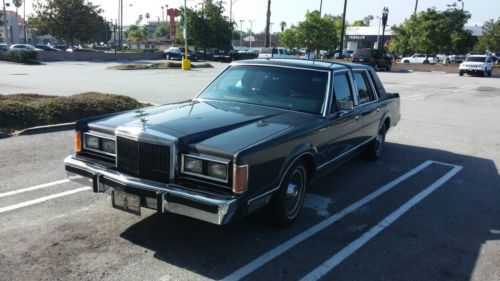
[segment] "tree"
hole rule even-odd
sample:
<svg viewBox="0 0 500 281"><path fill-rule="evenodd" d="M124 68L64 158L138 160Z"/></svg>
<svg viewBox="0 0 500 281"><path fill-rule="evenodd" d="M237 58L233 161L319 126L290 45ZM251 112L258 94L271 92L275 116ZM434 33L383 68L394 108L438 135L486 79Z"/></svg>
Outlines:
<svg viewBox="0 0 500 281"><path fill-rule="evenodd" d="M129 42L137 44L138 47L140 47L140 44L146 40L147 40L147 29L144 27L140 27L137 25L131 25L127 31L127 39Z"/></svg>
<svg viewBox="0 0 500 281"><path fill-rule="evenodd" d="M320 17L320 13L316 11L312 12L307 12L305 21L299 22L297 26L292 25L292 26L280 34L281 43L290 48L299 48L304 47L309 51L329 50L335 47L337 43L337 26L334 18L327 16Z"/></svg>
<svg viewBox="0 0 500 281"><path fill-rule="evenodd" d="M148 23L151 16L150 13L146 13L145 15L146 21L147 19Z"/></svg>
<svg viewBox="0 0 500 281"><path fill-rule="evenodd" d="M157 38L162 37L166 37L169 33L169 24L165 23L160 23L156 28L153 35Z"/></svg>
<svg viewBox="0 0 500 281"><path fill-rule="evenodd" d="M32 26L36 29L38 34L50 34L57 38L64 39L66 43L74 45L75 41L84 42L88 42L102 37L104 33L103 28L110 28L101 15L102 9L98 6L84 0L37 0L34 5L34 16L31 21Z"/></svg>
<svg viewBox="0 0 500 281"><path fill-rule="evenodd" d="M233 23L229 22L227 17L223 16L224 10L221 1L217 5L211 0L205 0L202 11L196 11L189 9L187 10L188 40L188 44L197 46L205 50L208 48L218 48L230 44L233 26ZM177 38L176 42L181 43L185 41L181 38ZM181 22L184 18L184 13L181 13ZM182 36L182 32L177 32L178 36Z"/></svg>
<svg viewBox="0 0 500 281"><path fill-rule="evenodd" d="M14 5L16 9L16 18L18 15L18 9L22 6L23 2L23 0L13 0L12 2Z"/></svg>
<svg viewBox="0 0 500 281"><path fill-rule="evenodd" d="M371 15L368 15L361 20L357 20L353 22L352 26L358 27L365 26L369 26L371 21L375 18Z"/></svg>
<svg viewBox="0 0 500 281"><path fill-rule="evenodd" d="M281 32L284 32L285 28L286 28L287 24L285 21L281 21L280 24Z"/></svg>
<svg viewBox="0 0 500 281"><path fill-rule="evenodd" d="M484 23L483 28L483 34L479 39L475 47L476 51L483 53L487 51L496 51L500 50L500 17L497 21L491 20Z"/></svg>
<svg viewBox="0 0 500 281"><path fill-rule="evenodd" d="M389 47L389 51L397 53L408 54L416 52L418 53L431 54L443 53L448 54L453 53L458 54L467 52L473 43L471 32L464 30L464 26L470 17L470 14L466 11L459 10L455 8L450 8L442 12L432 9L413 15L399 26L393 26L392 29L395 36L390 42Z"/></svg>

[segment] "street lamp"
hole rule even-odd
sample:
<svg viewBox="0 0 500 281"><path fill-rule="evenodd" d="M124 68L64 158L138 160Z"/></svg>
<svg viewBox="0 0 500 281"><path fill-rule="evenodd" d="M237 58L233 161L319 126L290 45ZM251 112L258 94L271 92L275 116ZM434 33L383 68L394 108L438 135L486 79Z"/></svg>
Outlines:
<svg viewBox="0 0 500 281"><path fill-rule="evenodd" d="M461 8L463 12L464 9L464 1L462 0L458 0L458 2L461 2L462 6Z"/></svg>
<svg viewBox="0 0 500 281"><path fill-rule="evenodd" d="M240 47L242 47L242 27L244 20L240 20Z"/></svg>
<svg viewBox="0 0 500 281"><path fill-rule="evenodd" d="M382 32L382 40L381 45L382 43L382 48L381 48L384 52L385 38L384 40L385 34L385 28L387 24L387 22L389 11L388 7L384 7L382 13L382 27L383 25Z"/></svg>
<svg viewBox="0 0 500 281"><path fill-rule="evenodd" d="M10 44L9 43L9 33L7 17L6 9L6 5L5 0L3 0L3 18L4 26L5 38L5 42L8 50Z"/></svg>

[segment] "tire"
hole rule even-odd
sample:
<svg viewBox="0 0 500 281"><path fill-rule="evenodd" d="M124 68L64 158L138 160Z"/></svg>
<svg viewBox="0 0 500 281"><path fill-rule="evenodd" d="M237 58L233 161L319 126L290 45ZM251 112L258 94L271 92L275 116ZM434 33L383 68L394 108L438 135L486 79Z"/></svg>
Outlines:
<svg viewBox="0 0 500 281"><path fill-rule="evenodd" d="M373 141L369 143L364 153L365 159L369 161L375 161L379 159L383 151L383 148L385 141L386 130L385 125L380 128L378 133Z"/></svg>
<svg viewBox="0 0 500 281"><path fill-rule="evenodd" d="M492 75L492 70L491 70L487 72L487 74L490 78Z"/></svg>
<svg viewBox="0 0 500 281"><path fill-rule="evenodd" d="M380 67L379 67L378 63L375 63L374 67L375 71L380 71Z"/></svg>
<svg viewBox="0 0 500 281"><path fill-rule="evenodd" d="M409 61L410 60L404 60L403 63L407 63L408 65Z"/></svg>
<svg viewBox="0 0 500 281"><path fill-rule="evenodd" d="M267 210L270 223L279 227L284 227L289 225L295 221L301 212L305 196L308 180L307 170L304 163L302 161L298 161L290 167L278 191L273 196Z"/></svg>
<svg viewBox="0 0 500 281"><path fill-rule="evenodd" d="M386 68L386 71L391 71L392 65L392 63L389 63Z"/></svg>
<svg viewBox="0 0 500 281"><path fill-rule="evenodd" d="M423 63L424 64L429 64L429 61L428 60L424 60Z"/></svg>
<svg viewBox="0 0 500 281"><path fill-rule="evenodd" d="M482 74L483 77L486 77L488 74L486 70L487 69L485 69Z"/></svg>
<svg viewBox="0 0 500 281"><path fill-rule="evenodd" d="M464 75L464 71L459 71L459 76L463 76Z"/></svg>

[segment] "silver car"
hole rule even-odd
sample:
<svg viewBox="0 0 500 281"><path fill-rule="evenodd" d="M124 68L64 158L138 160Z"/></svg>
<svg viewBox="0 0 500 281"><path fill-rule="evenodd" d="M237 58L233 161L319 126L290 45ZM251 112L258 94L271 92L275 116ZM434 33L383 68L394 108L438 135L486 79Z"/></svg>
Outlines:
<svg viewBox="0 0 500 281"><path fill-rule="evenodd" d="M9 51L14 52L31 51L42 52L43 50L35 47L29 44L14 44L9 47Z"/></svg>

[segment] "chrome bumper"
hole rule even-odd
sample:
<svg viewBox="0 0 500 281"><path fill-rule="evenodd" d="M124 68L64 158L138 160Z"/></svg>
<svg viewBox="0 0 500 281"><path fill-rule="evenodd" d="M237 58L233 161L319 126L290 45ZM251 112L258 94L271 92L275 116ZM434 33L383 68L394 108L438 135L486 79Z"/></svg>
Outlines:
<svg viewBox="0 0 500 281"><path fill-rule="evenodd" d="M141 207L145 207L155 209L159 212L168 212L183 215L204 221L220 225L230 222L233 217L236 210L237 199L223 199L187 190L180 186L172 184L162 184L149 181L144 181L136 178L128 177L118 172L97 164L78 159L72 154L71 156L66 157L64 161L68 179L86 185L90 184L93 188L94 192L106 192L112 188L141 196L142 200Z"/></svg>

